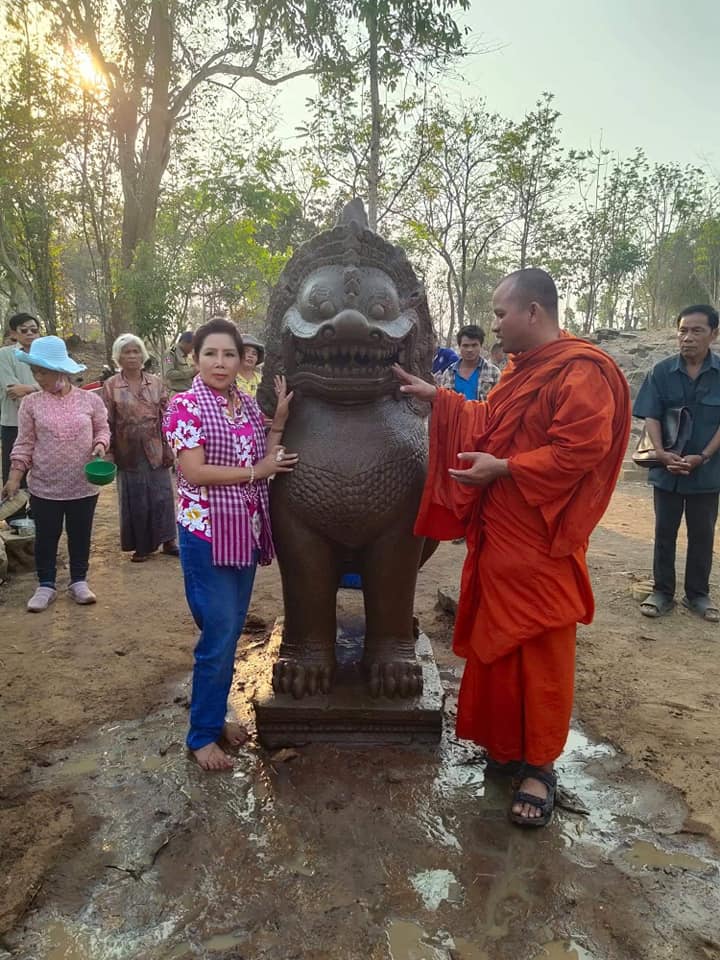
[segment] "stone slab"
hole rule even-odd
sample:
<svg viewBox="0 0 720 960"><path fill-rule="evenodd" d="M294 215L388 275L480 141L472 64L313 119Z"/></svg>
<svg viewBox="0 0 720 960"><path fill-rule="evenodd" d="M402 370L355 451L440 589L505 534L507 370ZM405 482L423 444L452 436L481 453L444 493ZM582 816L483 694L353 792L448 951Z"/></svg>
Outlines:
<svg viewBox="0 0 720 960"><path fill-rule="evenodd" d="M643 483L647 482L648 474L648 470L639 466L630 458L624 460L620 474L620 480L624 482L634 482Z"/></svg>
<svg viewBox="0 0 720 960"><path fill-rule="evenodd" d="M634 470L623 470L620 475L620 479L622 482L644 484L647 480L647 471L641 473L641 472Z"/></svg>
<svg viewBox="0 0 720 960"><path fill-rule="evenodd" d="M423 671L423 694L409 699L381 697L376 699L370 697L358 661L362 653L362 618L340 622L336 644L337 671L333 688L328 695L318 694L297 700L289 694L274 693L269 673L256 690L253 701L259 741L270 750L286 746L300 746L315 742L355 745L437 743L441 738L444 694L429 638L421 632L416 640L416 654ZM269 651L272 664L277 659L282 633L282 620L277 620L269 642Z"/></svg>

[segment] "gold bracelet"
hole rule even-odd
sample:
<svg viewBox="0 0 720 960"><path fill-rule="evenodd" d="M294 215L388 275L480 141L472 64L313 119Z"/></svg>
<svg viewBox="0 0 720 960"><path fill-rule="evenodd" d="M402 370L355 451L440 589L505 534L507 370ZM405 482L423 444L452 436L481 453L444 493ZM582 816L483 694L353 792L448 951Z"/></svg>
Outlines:
<svg viewBox="0 0 720 960"><path fill-rule="evenodd" d="M255 473L254 464L251 463L250 468L249 466L250 472L250 478L248 482L250 485L254 484L255 478Z"/></svg>

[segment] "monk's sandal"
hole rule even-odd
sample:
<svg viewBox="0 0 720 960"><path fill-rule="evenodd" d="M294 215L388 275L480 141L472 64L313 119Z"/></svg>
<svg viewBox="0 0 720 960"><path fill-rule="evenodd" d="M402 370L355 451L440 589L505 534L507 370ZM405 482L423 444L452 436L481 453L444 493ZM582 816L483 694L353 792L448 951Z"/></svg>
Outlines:
<svg viewBox="0 0 720 960"><path fill-rule="evenodd" d="M528 778L536 779L545 785L548 791L547 797L544 799L516 788L513 793L509 814L511 822L522 827L544 827L552 821L555 804L555 798L557 787L557 776L554 771L550 772L526 763L521 772L521 781ZM517 804L528 804L541 811L540 816L530 818L514 812L512 808Z"/></svg>

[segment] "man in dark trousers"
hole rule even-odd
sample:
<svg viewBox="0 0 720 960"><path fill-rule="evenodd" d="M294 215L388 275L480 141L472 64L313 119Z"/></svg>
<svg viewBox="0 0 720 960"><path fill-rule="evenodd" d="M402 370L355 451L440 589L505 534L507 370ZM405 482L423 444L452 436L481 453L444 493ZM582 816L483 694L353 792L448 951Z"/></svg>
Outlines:
<svg viewBox="0 0 720 960"><path fill-rule="evenodd" d="M676 541L679 526L684 512L688 542L683 604L704 619L713 622L720 620L720 612L709 596L709 584L720 484L720 358L710 349L718 334L718 311L708 305L694 305L683 309L677 320L679 353L656 364L646 378L635 401L633 416L645 419L648 433L661 464L649 470L649 481L654 487L655 537L653 565L654 589L641 605L642 614L649 617L665 616L674 606ZM693 417L692 433L682 455L663 450L662 424L667 410L687 406Z"/></svg>

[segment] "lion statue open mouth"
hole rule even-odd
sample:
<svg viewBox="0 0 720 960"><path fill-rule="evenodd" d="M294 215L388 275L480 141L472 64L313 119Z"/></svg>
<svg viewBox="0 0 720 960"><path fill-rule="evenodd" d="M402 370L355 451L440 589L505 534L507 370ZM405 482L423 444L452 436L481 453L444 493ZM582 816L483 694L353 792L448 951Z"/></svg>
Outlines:
<svg viewBox="0 0 720 960"><path fill-rule="evenodd" d="M295 395L283 440L286 448L301 455L295 472L275 479L270 489L273 531L283 582L285 616L283 638L273 677L274 689L298 696L329 691L335 667L336 594L341 573L349 568L362 575L366 617L364 664L372 694L415 696L422 691L422 672L416 660L413 630L413 597L423 541L412 534L426 471L426 412L401 395L391 369L395 363L428 380L435 340L423 288L403 251L368 229L363 204L357 199L346 207L337 226L305 243L286 265L271 298L268 314L267 351L259 400L268 413L274 406L273 376L284 372Z"/></svg>

